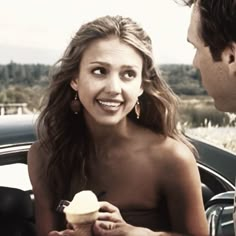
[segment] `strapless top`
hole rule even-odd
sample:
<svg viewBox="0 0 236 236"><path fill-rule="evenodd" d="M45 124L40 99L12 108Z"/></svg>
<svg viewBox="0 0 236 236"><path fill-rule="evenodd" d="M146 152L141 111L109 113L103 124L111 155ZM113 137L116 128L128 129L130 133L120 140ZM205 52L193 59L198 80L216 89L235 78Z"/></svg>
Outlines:
<svg viewBox="0 0 236 236"><path fill-rule="evenodd" d="M121 209L120 211L123 218L126 222L132 225L142 227L148 228L154 231L172 231L172 229L170 219L166 202L165 203L164 198L160 203L160 204L158 208L141 210L126 210Z"/></svg>

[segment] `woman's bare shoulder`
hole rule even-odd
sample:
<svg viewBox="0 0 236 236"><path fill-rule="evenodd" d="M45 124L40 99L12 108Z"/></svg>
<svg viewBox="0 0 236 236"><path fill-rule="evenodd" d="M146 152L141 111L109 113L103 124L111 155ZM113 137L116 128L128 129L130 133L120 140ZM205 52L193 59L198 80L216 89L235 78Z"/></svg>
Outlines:
<svg viewBox="0 0 236 236"><path fill-rule="evenodd" d="M176 140L170 137L166 137L164 142L163 143L163 151L166 155L167 157L176 159L177 162L179 159L184 161L186 159L193 159L195 160L194 156L192 152L188 146L184 143L178 140Z"/></svg>
<svg viewBox="0 0 236 236"><path fill-rule="evenodd" d="M174 139L170 137L166 137L158 135L157 136L153 138L152 144L150 148L149 147L149 152L153 159L157 160L159 166L160 164L165 168L166 166L175 168L177 164L181 166L190 165L194 165L196 164L196 160L193 153L192 152L188 146L182 142Z"/></svg>
<svg viewBox="0 0 236 236"><path fill-rule="evenodd" d="M188 146L180 141L174 139L167 137L163 143L163 145L161 151L161 162L162 169L165 174L164 176L165 182L171 182L167 185L171 187L176 181L176 177L178 176L178 181L184 183L187 179L191 179L192 175L198 178L198 170L195 156L194 155Z"/></svg>

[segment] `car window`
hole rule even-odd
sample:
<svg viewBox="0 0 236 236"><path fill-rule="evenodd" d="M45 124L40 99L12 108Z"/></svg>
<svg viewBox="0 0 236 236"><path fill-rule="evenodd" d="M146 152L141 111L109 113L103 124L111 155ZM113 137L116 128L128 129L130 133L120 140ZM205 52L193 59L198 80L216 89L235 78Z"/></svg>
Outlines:
<svg viewBox="0 0 236 236"><path fill-rule="evenodd" d="M0 186L12 187L24 190L28 190L32 189L32 187L29 178L27 165L26 164L18 163L13 163L15 164L11 164L0 166Z"/></svg>

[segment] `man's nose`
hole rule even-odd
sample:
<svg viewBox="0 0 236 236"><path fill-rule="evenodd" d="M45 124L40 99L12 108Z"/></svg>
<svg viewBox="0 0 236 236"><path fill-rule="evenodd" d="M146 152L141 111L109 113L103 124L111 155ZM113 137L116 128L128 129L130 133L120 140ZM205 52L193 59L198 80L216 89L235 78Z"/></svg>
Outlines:
<svg viewBox="0 0 236 236"><path fill-rule="evenodd" d="M192 62L193 67L197 69L198 69L198 62L197 57L195 54Z"/></svg>
<svg viewBox="0 0 236 236"><path fill-rule="evenodd" d="M119 75L114 74L110 76L109 76L106 81L105 90L106 93L117 94L121 93L121 80L119 76Z"/></svg>

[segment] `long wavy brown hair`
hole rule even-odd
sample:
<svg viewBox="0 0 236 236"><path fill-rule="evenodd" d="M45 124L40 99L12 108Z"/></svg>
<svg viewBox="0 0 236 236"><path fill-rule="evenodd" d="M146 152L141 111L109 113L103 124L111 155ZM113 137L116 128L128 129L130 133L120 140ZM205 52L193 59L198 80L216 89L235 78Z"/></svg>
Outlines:
<svg viewBox="0 0 236 236"><path fill-rule="evenodd" d="M47 172L48 181L56 201L60 199L69 199L73 193L71 193L72 186L71 181L75 173L80 176L80 181L79 185L82 190L86 185L86 160L92 155L94 155L94 146L89 134L82 112L76 115L70 110L70 103L74 98L75 92L70 85L71 80L75 78L78 73L82 56L88 46L93 40L105 38L109 36L114 35L124 42L133 47L138 51L143 58L142 84L144 91L140 98L141 110L141 117L137 121L134 109L127 116L139 125L147 127L156 133L171 137L186 143L191 149L191 146L181 133L177 129L176 125L177 103L178 99L172 91L160 77L154 63L152 51L151 39L141 27L135 22L129 18L125 18L120 16L105 16L83 25L72 39L63 56L55 65L51 77L51 81L47 96L45 97L41 113L38 122L38 135L41 145L46 149L50 159Z"/></svg>

